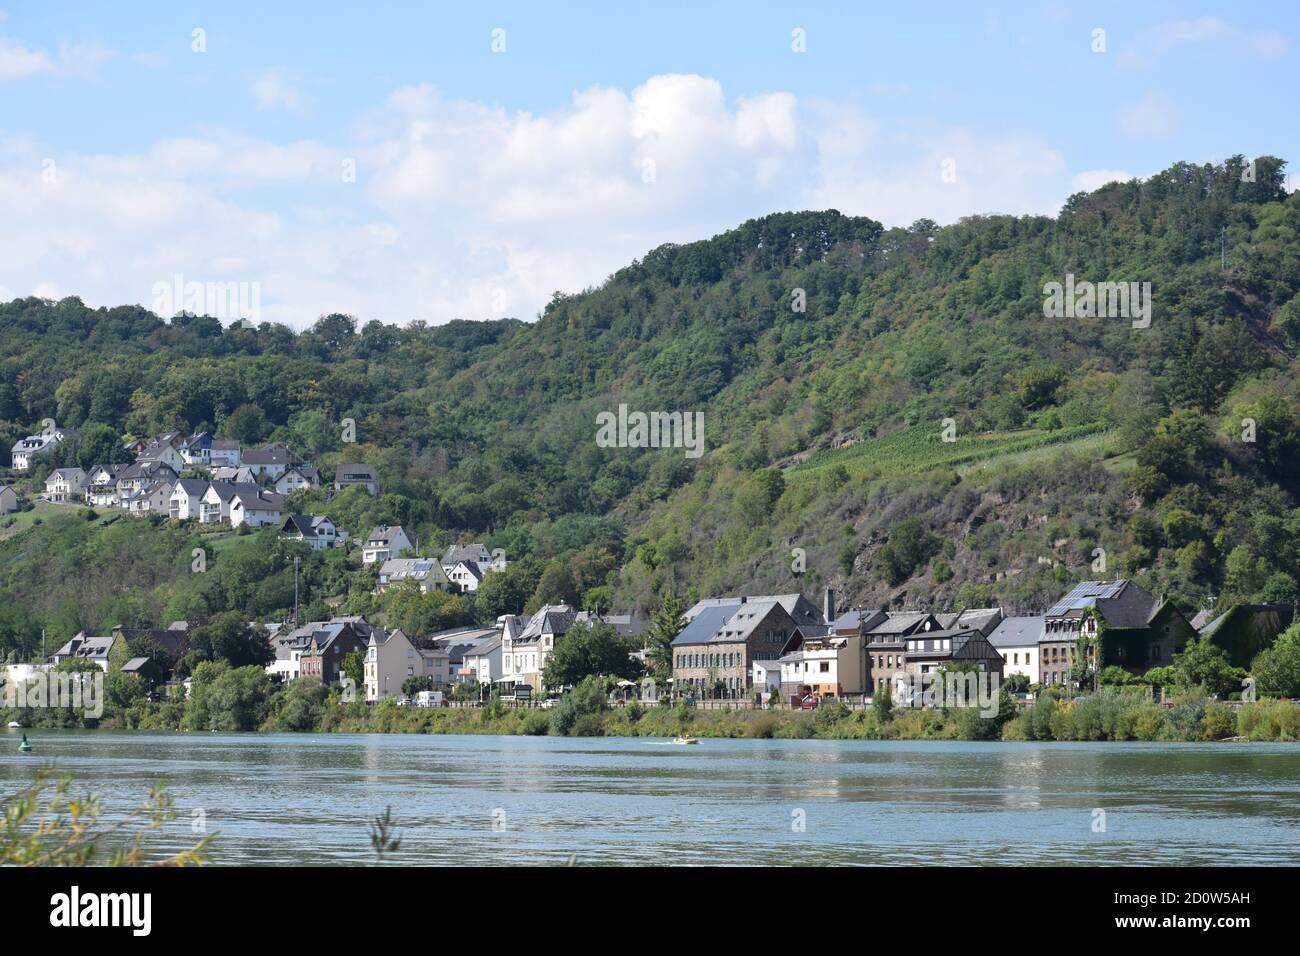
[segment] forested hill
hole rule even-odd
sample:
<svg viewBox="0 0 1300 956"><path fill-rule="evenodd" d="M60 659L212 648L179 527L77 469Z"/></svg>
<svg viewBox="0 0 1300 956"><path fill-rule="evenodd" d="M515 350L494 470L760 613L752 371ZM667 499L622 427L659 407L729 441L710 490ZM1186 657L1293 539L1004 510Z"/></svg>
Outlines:
<svg viewBox="0 0 1300 956"><path fill-rule="evenodd" d="M539 320L394 326L332 314L298 335L281 326L228 327L208 317L161 318L137 306L90 310L78 300L20 299L0 306L0 436L6 449L47 417L83 432L76 456L84 467L112 456L122 436L205 429L249 442L282 439L327 474L338 461L373 462L385 486L380 499L297 502L335 515L354 534L386 521L412 527L429 547L480 538L518 562L516 590L532 604L551 599L651 609L663 594L838 588L842 603L1042 606L1105 554L1106 574L1125 573L1186 605L1294 596L1300 579L1296 357L1300 326L1300 195L1284 195L1282 160L1234 158L1218 165L1178 164L1153 177L1073 196L1057 217L979 216L942 228L925 219L899 230L832 211L774 214L700 243L660 247L581 295L556 294ZM9 531L0 544L0 614L57 628L155 622L170 613L237 609L266 617L284 611L283 589L202 592L163 559L129 579L97 547L139 547L139 532L93 524L73 532L64 519ZM598 448L595 416L622 403L634 410L704 412L706 454L691 460L679 449ZM1151 283L1154 310L1148 329L1121 318L1044 318L1044 286L1072 281ZM314 581L314 601L364 592L344 574ZM154 535L181 556L185 530L158 529ZM342 419L355 419L358 445L341 445ZM280 581L276 555L258 574ZM1253 419L1255 441L1242 441L1243 419Z"/></svg>

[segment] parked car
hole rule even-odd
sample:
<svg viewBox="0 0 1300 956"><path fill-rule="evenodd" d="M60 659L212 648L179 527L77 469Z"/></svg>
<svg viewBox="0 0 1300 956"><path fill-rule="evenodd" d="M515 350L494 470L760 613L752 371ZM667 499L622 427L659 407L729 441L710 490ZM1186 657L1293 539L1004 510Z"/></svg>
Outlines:
<svg viewBox="0 0 1300 956"><path fill-rule="evenodd" d="M403 697L396 700L396 706L410 706L414 703L409 697Z"/></svg>
<svg viewBox="0 0 1300 956"><path fill-rule="evenodd" d="M540 706L544 709L549 709L555 706L558 701L556 698L548 698L541 701Z"/></svg>
<svg viewBox="0 0 1300 956"><path fill-rule="evenodd" d="M807 695L802 699L801 704L802 709L806 710L815 709L818 705L817 698L811 695Z"/></svg>
<svg viewBox="0 0 1300 956"><path fill-rule="evenodd" d="M448 706L445 695L442 691L421 691L416 696L415 702L417 706L424 707L443 707Z"/></svg>

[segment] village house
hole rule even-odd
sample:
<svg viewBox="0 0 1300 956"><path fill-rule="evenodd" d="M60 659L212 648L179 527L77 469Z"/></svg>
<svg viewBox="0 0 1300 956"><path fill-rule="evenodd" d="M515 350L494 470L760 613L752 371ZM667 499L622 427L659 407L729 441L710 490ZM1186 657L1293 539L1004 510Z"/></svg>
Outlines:
<svg viewBox="0 0 1300 956"><path fill-rule="evenodd" d="M230 524L236 528L246 524L255 527L280 524L284 497L278 494L257 489L256 491L246 490L237 491L230 505Z"/></svg>
<svg viewBox="0 0 1300 956"><path fill-rule="evenodd" d="M1003 613L1001 607L967 609L954 613L940 613L936 615L941 628L952 630L974 629L980 631L985 637L989 636L1003 619Z"/></svg>
<svg viewBox="0 0 1300 956"><path fill-rule="evenodd" d="M120 506L133 516L145 516L156 514L166 517L169 513L171 493L173 485L171 481L151 481L128 494L121 497Z"/></svg>
<svg viewBox="0 0 1300 956"><path fill-rule="evenodd" d="M141 491L148 487L163 482L170 484L178 479L178 472L164 463L154 461L150 462L137 462L121 469L117 475L117 497L120 505L129 510L128 499L135 499Z"/></svg>
<svg viewBox="0 0 1300 956"><path fill-rule="evenodd" d="M182 479L177 480L173 485L169 502L169 517L180 520L199 520L201 515L201 505L209 487L209 482L199 479Z"/></svg>
<svg viewBox="0 0 1300 956"><path fill-rule="evenodd" d="M279 639L298 650L299 678L319 680L329 686L339 683L343 659L348 654L358 650L365 652L372 634L378 630L360 617L341 617L325 622L313 622L291 630Z"/></svg>
<svg viewBox="0 0 1300 956"><path fill-rule="evenodd" d="M136 464L159 463L165 465L178 475L185 470L186 462L177 447L183 438L180 433L170 432L154 438L137 457Z"/></svg>
<svg viewBox="0 0 1300 956"><path fill-rule="evenodd" d="M783 595L702 600L685 613L686 627L672 640L674 690L690 689L702 695L737 697L746 696L750 688L752 661L778 659L799 647L803 639L799 629L800 624L791 609L809 625L816 625L820 616L813 605L800 595Z"/></svg>
<svg viewBox="0 0 1300 956"><path fill-rule="evenodd" d="M400 556L405 552L413 550L413 545L401 526L376 526L364 539L362 549L362 565L381 563Z"/></svg>
<svg viewBox="0 0 1300 956"><path fill-rule="evenodd" d="M464 562L472 562L482 565L490 563L492 558L486 546L481 543L474 543L466 545L452 545L448 547L440 562L444 570L449 573L457 564Z"/></svg>
<svg viewBox="0 0 1300 956"><path fill-rule="evenodd" d="M86 485L86 473L80 468L72 467L55 469L46 479L45 484L46 497L49 501L57 503L67 503L83 499Z"/></svg>
<svg viewBox="0 0 1300 956"><path fill-rule="evenodd" d="M502 653L503 639L499 630L495 630L492 635L474 645L463 653L461 666L455 675L461 680L482 685L491 685L502 673Z"/></svg>
<svg viewBox="0 0 1300 956"><path fill-rule="evenodd" d="M52 654L49 662L57 664L69 659L87 660L98 666L107 673L112 665L119 667L129 658L125 639L120 632L107 636L88 636L82 630Z"/></svg>
<svg viewBox="0 0 1300 956"><path fill-rule="evenodd" d="M750 685L754 692L761 694L774 694L779 696L782 691L782 665L780 660L756 660L751 663L751 670Z"/></svg>
<svg viewBox="0 0 1300 956"><path fill-rule="evenodd" d="M1141 675L1152 667L1168 665L1196 634L1190 624L1172 603L1156 598L1131 580L1117 579L1111 582L1085 581L1077 585L1044 614L1044 635L1040 640L1040 672L1043 684L1071 684L1071 669L1078 657L1077 649L1080 638L1084 638L1087 645L1089 671L1094 674L1108 666L1118 666L1131 673Z"/></svg>
<svg viewBox="0 0 1300 956"><path fill-rule="evenodd" d="M383 562L380 568L376 593L381 594L391 587L400 585L407 580L413 580L422 594L433 590L451 590L451 585L440 565L431 559L415 558L393 558Z"/></svg>
<svg viewBox="0 0 1300 956"><path fill-rule="evenodd" d="M61 442L75 440L80 436L75 429L54 427L43 433L24 437L14 444L11 449L11 466L14 471L23 472L31 470L36 459L51 454Z"/></svg>
<svg viewBox="0 0 1300 956"><path fill-rule="evenodd" d="M119 475L129 466L118 464L101 464L93 467L86 476L86 501L92 507L112 508L120 505L117 483Z"/></svg>
<svg viewBox="0 0 1300 956"><path fill-rule="evenodd" d="M231 467L238 468L241 464L241 446L238 440L230 439L212 438L209 450L209 459L211 467Z"/></svg>
<svg viewBox="0 0 1300 956"><path fill-rule="evenodd" d="M919 632L923 633L942 630L937 618L929 612L903 611L899 612L886 612L883 620L876 620L863 630L868 670L869 687L873 692L893 687L898 676L906 673L906 640L909 635Z"/></svg>
<svg viewBox="0 0 1300 956"><path fill-rule="evenodd" d="M1044 630L1044 619L1042 615L1026 617L1005 617L989 636L989 641L1004 658L1002 675L1005 680L1015 674L1023 674L1030 684L1040 684L1039 657L1039 642Z"/></svg>
<svg viewBox="0 0 1300 956"><path fill-rule="evenodd" d="M20 510L22 506L22 497L9 485L4 485L0 487L0 515L10 514Z"/></svg>
<svg viewBox="0 0 1300 956"><path fill-rule="evenodd" d="M857 696L864 697L867 691L867 671L864 639L861 634L845 636L829 634L823 636L806 638L799 648L779 658L780 672L780 690L784 696L801 698L808 695L838 698Z"/></svg>
<svg viewBox="0 0 1300 956"><path fill-rule="evenodd" d="M246 467L257 477L264 474L277 481L291 467L301 464L300 459L282 443L272 443L261 448L248 450L242 454L241 466Z"/></svg>
<svg viewBox="0 0 1300 956"><path fill-rule="evenodd" d="M305 542L314 550L318 550L338 546L347 540L347 533L339 531L327 516L319 515L293 515L286 519L281 529L282 534L289 539Z"/></svg>
<svg viewBox="0 0 1300 956"><path fill-rule="evenodd" d="M287 469L276 481L274 486L277 493L287 495L299 490L319 487L321 482L318 470L312 467L303 465L296 465Z"/></svg>
<svg viewBox="0 0 1300 956"><path fill-rule="evenodd" d="M332 489L337 493L352 485L363 485L366 489L367 493L373 497L379 495L379 482L374 468L367 464L353 463L337 465Z"/></svg>
<svg viewBox="0 0 1300 956"><path fill-rule="evenodd" d="M402 686L410 678L424 675L425 659L407 636L399 629L389 632L377 629L369 636L364 667L364 689L366 702L375 702L387 697L403 696Z"/></svg>
<svg viewBox="0 0 1300 956"><path fill-rule="evenodd" d="M1001 675L1004 662L1001 655L978 629L970 628L962 630L946 629L915 632L907 636L905 672L914 682L953 663L973 665L980 671Z"/></svg>
<svg viewBox="0 0 1300 956"><path fill-rule="evenodd" d="M1293 623L1297 608L1290 604L1236 604L1213 618L1208 611L1199 612L1190 623L1200 638L1208 640L1225 651L1231 666L1247 668L1259 653L1273 644L1279 634Z"/></svg>
<svg viewBox="0 0 1300 956"><path fill-rule="evenodd" d="M556 643L573 625L576 613L572 607L563 604L542 606L525 624L517 615L502 616L502 675L497 682L511 684L526 684L536 691L542 690L542 675L547 660Z"/></svg>
<svg viewBox="0 0 1300 956"><path fill-rule="evenodd" d="M206 524L230 523L231 517L231 509L236 497L240 492L257 493L259 488L254 482L236 483L212 480L200 503L200 522Z"/></svg>
<svg viewBox="0 0 1300 956"><path fill-rule="evenodd" d="M460 561L446 573L453 588L461 593L471 593L476 592L483 579L483 572L478 564L472 561Z"/></svg>
<svg viewBox="0 0 1300 956"><path fill-rule="evenodd" d="M256 484L256 476L251 469L245 466L222 466L211 469L210 474L211 480L234 484Z"/></svg>
<svg viewBox="0 0 1300 956"><path fill-rule="evenodd" d="M185 465L194 467L207 468L211 463L211 450L213 438L210 432L201 431L183 440L177 448Z"/></svg>

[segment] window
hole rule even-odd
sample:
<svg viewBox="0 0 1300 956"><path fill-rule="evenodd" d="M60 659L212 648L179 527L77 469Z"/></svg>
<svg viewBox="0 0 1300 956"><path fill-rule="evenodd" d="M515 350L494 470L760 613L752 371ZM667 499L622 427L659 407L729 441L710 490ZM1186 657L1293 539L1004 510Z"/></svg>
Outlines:
<svg viewBox="0 0 1300 956"><path fill-rule="evenodd" d="M821 673L829 673L829 661L821 661L819 669Z"/></svg>

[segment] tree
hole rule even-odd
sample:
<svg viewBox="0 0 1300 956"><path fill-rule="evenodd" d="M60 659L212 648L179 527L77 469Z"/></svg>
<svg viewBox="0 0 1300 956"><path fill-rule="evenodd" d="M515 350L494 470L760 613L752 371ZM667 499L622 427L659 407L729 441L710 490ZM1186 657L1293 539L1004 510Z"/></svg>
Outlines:
<svg viewBox="0 0 1300 956"><path fill-rule="evenodd" d="M919 565L925 562L938 551L940 540L927 530L919 517L912 517L903 520L896 526L888 542L880 551L877 557L884 579L892 586L897 586L907 580Z"/></svg>
<svg viewBox="0 0 1300 956"><path fill-rule="evenodd" d="M237 611L219 613L205 624L194 629L190 636L189 649L176 666L176 673L181 676L192 674L201 662L210 661L223 662L235 668L252 665L263 667L275 657L267 636L248 624L243 614Z"/></svg>
<svg viewBox="0 0 1300 956"><path fill-rule="evenodd" d="M1225 697L1234 690L1240 690L1245 670L1231 666L1225 651L1208 638L1190 639L1183 654L1175 654L1172 665L1179 679L1180 686L1203 688L1209 694Z"/></svg>
<svg viewBox="0 0 1300 956"><path fill-rule="evenodd" d="M82 427L76 451L76 464L87 472L98 464L119 462L125 452L121 447L118 434L112 427L98 423L88 423Z"/></svg>
<svg viewBox="0 0 1300 956"><path fill-rule="evenodd" d="M257 730L269 716L272 696L274 691L270 678L262 666L232 667L223 661L202 661L194 668L190 694L182 721L182 728L188 730L228 732Z"/></svg>
<svg viewBox="0 0 1300 956"><path fill-rule="evenodd" d="M646 660L652 675L658 681L665 681L672 676L673 663L671 643L686 626L684 615L685 605L675 594L669 593L664 599L654 618L652 627L646 636L647 647Z"/></svg>
<svg viewBox="0 0 1300 956"><path fill-rule="evenodd" d="M872 702L873 711L879 722L883 724L891 718L893 709L892 692L889 683L887 682L874 692Z"/></svg>
<svg viewBox="0 0 1300 956"><path fill-rule="evenodd" d="M549 688L576 685L586 677L599 675L630 679L639 675L639 665L630 655L631 646L611 625L600 622L574 624L557 642L548 657L543 674L543 683Z"/></svg>
<svg viewBox="0 0 1300 956"><path fill-rule="evenodd" d="M361 687L364 682L364 664L366 651L358 649L345 654L340 665L345 675L353 681L355 687Z"/></svg>
<svg viewBox="0 0 1300 956"><path fill-rule="evenodd" d="M1300 621L1293 624L1280 634L1272 646L1259 653L1251 664L1250 672L1257 682L1258 689L1264 693L1287 697L1300 697Z"/></svg>

